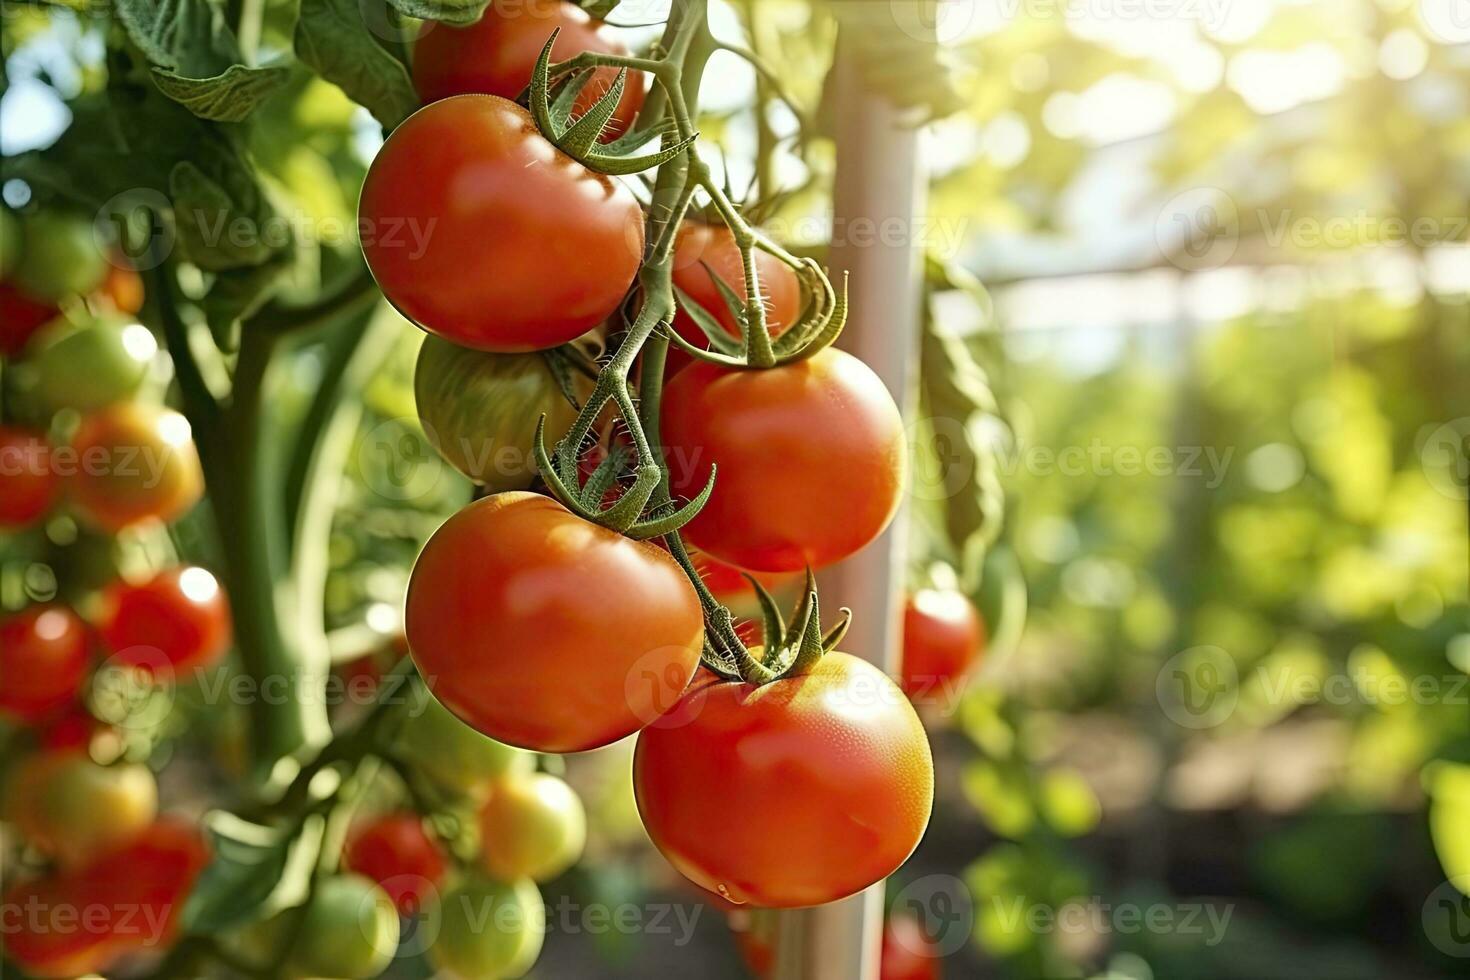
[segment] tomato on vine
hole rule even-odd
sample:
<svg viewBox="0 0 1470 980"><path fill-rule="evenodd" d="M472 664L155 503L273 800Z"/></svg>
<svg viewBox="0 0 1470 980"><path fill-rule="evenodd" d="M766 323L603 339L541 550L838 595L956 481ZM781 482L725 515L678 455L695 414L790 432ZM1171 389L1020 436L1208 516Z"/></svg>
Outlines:
<svg viewBox="0 0 1470 980"><path fill-rule="evenodd" d="M738 370L700 361L687 367L667 384L661 409L662 429L672 488L685 497L700 492L715 465L719 472L712 498L683 531L691 544L719 559L747 569L778 573L828 565L855 553L885 529L900 505L906 470L905 434L898 408L881 380L857 358L830 347L802 361L768 370Z"/></svg>
<svg viewBox="0 0 1470 980"><path fill-rule="evenodd" d="M84 418L71 444L79 464L69 483L69 494L80 515L101 529L113 532L146 520L170 522L186 514L203 495L203 474L188 420L178 412L140 403L118 403Z"/></svg>
<svg viewBox="0 0 1470 980"><path fill-rule="evenodd" d="M414 662L436 696L463 720L498 741L544 752L575 752L606 745L643 727L669 708L693 675L703 648L703 611L693 587L673 558L652 544L635 541L574 515L554 499L527 492L508 492L481 499L452 516L429 540L414 567L408 588L405 627Z"/></svg>
<svg viewBox="0 0 1470 980"><path fill-rule="evenodd" d="M412 811L379 815L355 829L349 838L343 854L344 867L377 883L388 895L401 915L408 917L415 915L442 885L446 871L446 859L442 848L426 831L423 818Z"/></svg>
<svg viewBox="0 0 1470 980"><path fill-rule="evenodd" d="M0 716L21 723L37 723L75 700L86 677L90 660L89 639L85 623L69 609L52 605L36 605L0 620Z"/></svg>
<svg viewBox="0 0 1470 980"><path fill-rule="evenodd" d="M586 815L581 801L573 789L562 779L546 773L530 773L521 776L502 779L493 783L479 813L483 859L486 870L497 879L508 881L523 878L544 881L555 877L571 867L581 856L586 840Z"/></svg>
<svg viewBox="0 0 1470 980"><path fill-rule="evenodd" d="M54 910L72 907L75 900L67 881L55 875L22 879L9 886L0 898L5 956L29 974L38 978L69 978L99 973L110 966L116 955L112 938L107 931L62 925L54 914L27 914L26 910Z"/></svg>
<svg viewBox="0 0 1470 980"><path fill-rule="evenodd" d="M175 672L210 665L223 656L232 642L229 603L217 579L207 570L192 566L182 566L162 571L142 583L116 582L103 591L97 622L99 633L115 664L139 666L157 675L172 676Z"/></svg>
<svg viewBox="0 0 1470 980"><path fill-rule="evenodd" d="M22 243L19 257L12 274L15 282L24 292L40 300L57 302L71 295L88 293L101 283L106 273L107 262L95 239L93 224L83 216L53 211L40 211L23 217L21 231Z"/></svg>
<svg viewBox="0 0 1470 980"><path fill-rule="evenodd" d="M912 698L938 693L940 688L963 677L981 655L985 641L984 625L974 605L962 593L952 590L921 589L909 597L904 609L902 655L902 688Z"/></svg>
<svg viewBox="0 0 1470 980"><path fill-rule="evenodd" d="M494 95L515 101L528 86L534 65L553 30L560 30L550 56L553 62L565 61L583 52L627 55L627 48L603 29L603 24L572 3L561 0L492 0L478 21L461 27L425 20L413 48L412 75L415 88L426 103L455 95L476 93ZM610 140L628 130L644 100L644 79L640 72L630 72L622 95L602 139ZM606 67L598 68L574 103L573 115L578 117L612 86L618 69Z"/></svg>
<svg viewBox="0 0 1470 980"><path fill-rule="evenodd" d="M817 905L844 898L891 874L909 856L926 830L933 801L934 775L929 745L919 718L900 690L874 666L851 655L831 651L808 671L758 686L703 673L665 719L641 732L635 752L634 781L639 811L651 839L673 866L696 884L732 902L776 909ZM731 819L732 814L760 814L760 819Z"/></svg>
<svg viewBox="0 0 1470 980"><path fill-rule="evenodd" d="M455 716L434 697L426 693L405 706L406 715L394 743L395 755L421 769L442 785L463 795L479 794L490 781L510 773L529 770L534 759L527 752L488 737Z"/></svg>
<svg viewBox="0 0 1470 980"><path fill-rule="evenodd" d="M435 966L454 980L479 980L483 978L519 978L529 970L540 954L546 930L545 909L540 893L531 881L524 879L511 883L472 878L443 895L436 905L431 906L432 919L429 934L436 937L428 952Z"/></svg>
<svg viewBox="0 0 1470 980"><path fill-rule="evenodd" d="M31 844L73 867L133 839L153 822L157 809L157 784L150 769L134 762L100 766L81 751L61 749L26 756L9 779L6 814Z"/></svg>
<svg viewBox="0 0 1470 980"><path fill-rule="evenodd" d="M313 894L301 914L302 919L290 956L290 966L301 976L339 978L343 980L367 980L383 972L391 962L399 944L400 925L395 905L383 889L363 875L349 873L331 876L317 882Z"/></svg>
<svg viewBox="0 0 1470 980"><path fill-rule="evenodd" d="M16 426L0 425L0 531L28 527L44 517L52 508L60 494L61 482L53 465L52 448L44 433Z"/></svg>
<svg viewBox="0 0 1470 980"><path fill-rule="evenodd" d="M740 326L716 284L717 277L742 301L747 299L742 260L732 232L726 225L688 220L680 229L673 258L672 280L675 286L716 319L731 337L740 338ZM801 311L801 293L799 280L791 267L765 251L755 249L753 254L766 315L767 329L773 338L779 336L799 318ZM672 325L686 341L701 347L707 346L707 338L689 314L679 309Z"/></svg>
<svg viewBox="0 0 1470 980"><path fill-rule="evenodd" d="M101 317L79 325L61 319L36 336L27 349L27 358L20 376L22 389L42 410L51 413L70 408L84 413L133 398L142 386L158 348L153 333L139 323L112 317Z"/></svg>
<svg viewBox="0 0 1470 980"><path fill-rule="evenodd" d="M385 296L420 327L462 346L505 353L541 350L570 341L607 318L619 305L638 271L643 248L643 211L628 187L571 159L545 139L526 110L496 95L462 95L431 103L408 118L388 137L366 175L359 204L361 241L367 261Z"/></svg>

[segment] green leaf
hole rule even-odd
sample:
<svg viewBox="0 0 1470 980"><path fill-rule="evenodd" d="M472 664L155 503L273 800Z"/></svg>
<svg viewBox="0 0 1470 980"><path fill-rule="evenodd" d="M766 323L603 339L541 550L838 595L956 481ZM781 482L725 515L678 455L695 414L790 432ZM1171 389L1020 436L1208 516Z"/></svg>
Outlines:
<svg viewBox="0 0 1470 980"><path fill-rule="evenodd" d="M204 269L219 270L259 265L267 260L275 251L267 244L260 224L243 213L227 190L187 159L175 164L169 176L169 191L174 205L175 223L180 245L190 260Z"/></svg>
<svg viewBox="0 0 1470 980"><path fill-rule="evenodd" d="M489 4L489 0L388 0L391 6L405 16L423 20L430 20L452 25L464 25L477 22Z"/></svg>
<svg viewBox="0 0 1470 980"><path fill-rule="evenodd" d="M204 0L116 0L114 9L128 36L153 65L173 70L183 77L202 78L213 76L242 60L236 41L218 9Z"/></svg>
<svg viewBox="0 0 1470 980"><path fill-rule="evenodd" d="M288 835L275 828L254 824L222 810L208 816L206 825L211 839L213 859L200 875L182 911L182 924L185 931L197 934L209 934L246 923L257 917L270 898L282 885L289 864L302 862L292 860L293 852L312 843L314 834Z"/></svg>
<svg viewBox="0 0 1470 980"><path fill-rule="evenodd" d="M294 37L294 45L297 57L327 80L339 86L350 98L367 108L385 128L392 128L418 108L418 98L405 65L379 44L362 19L358 5L350 0L302 0Z"/></svg>
<svg viewBox="0 0 1470 980"><path fill-rule="evenodd" d="M578 5L590 16L595 19L604 20L618 7L621 0L582 0Z"/></svg>
<svg viewBox="0 0 1470 980"><path fill-rule="evenodd" d="M251 68L236 64L231 66L222 73L206 78L188 78L164 68L154 68L155 82L163 93L183 105L199 117L222 122L238 122L244 120L260 104L285 85L290 76L290 69L283 66Z"/></svg>

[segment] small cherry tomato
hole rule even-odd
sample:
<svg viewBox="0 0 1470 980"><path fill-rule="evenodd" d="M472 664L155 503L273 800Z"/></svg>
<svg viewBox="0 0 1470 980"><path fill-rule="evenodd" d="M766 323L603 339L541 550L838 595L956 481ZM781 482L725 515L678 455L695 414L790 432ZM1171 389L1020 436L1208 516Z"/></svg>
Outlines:
<svg viewBox="0 0 1470 980"><path fill-rule="evenodd" d="M886 921L882 938L879 980L938 980L941 976L941 964L938 951L919 921L909 914L896 912Z"/></svg>
<svg viewBox="0 0 1470 980"><path fill-rule="evenodd" d="M142 308L145 297L143 281L140 275L120 257L114 256L109 262L108 270L99 288L97 295L111 305L116 311L126 314L137 314Z"/></svg>
<svg viewBox="0 0 1470 980"><path fill-rule="evenodd" d="M20 723L35 723L73 701L86 678L90 658L87 630L81 619L67 608L37 605L0 621L0 715Z"/></svg>
<svg viewBox="0 0 1470 980"><path fill-rule="evenodd" d="M431 695L425 693L421 699L413 699L405 706L406 716L395 742L395 755L420 768L444 786L464 795L477 795L492 780L509 773L529 770L534 758L521 749L504 744L488 737L458 718Z"/></svg>
<svg viewBox="0 0 1470 980"><path fill-rule="evenodd" d="M104 591L97 623L101 638L112 655L112 663L140 666L156 675L171 676L176 672L212 664L224 655L232 640L228 600L217 579L202 567L182 566L161 572L143 583L115 582Z"/></svg>
<svg viewBox="0 0 1470 980"><path fill-rule="evenodd" d="M508 881L523 878L545 881L555 877L571 867L581 856L586 840L586 816L581 800L565 781L547 773L532 773L504 779L494 782L479 812L484 867L495 878Z"/></svg>
<svg viewBox="0 0 1470 980"><path fill-rule="evenodd" d="M445 856L439 844L425 830L423 818L415 813L403 812L379 816L355 829L348 841L344 853L344 867L376 882L388 895L402 916L411 917L424 907L426 899L433 897L443 882L446 870Z"/></svg>
<svg viewBox="0 0 1470 980"><path fill-rule="evenodd" d="M510 884L476 878L468 881L445 894L433 909L433 924L427 933L436 937L429 951L429 957L437 968L455 980L480 980L484 978L519 978L529 970L540 954L546 930L545 907L537 887L526 878Z"/></svg>
<svg viewBox="0 0 1470 980"><path fill-rule="evenodd" d="M902 688L912 698L922 699L943 694L943 687L962 678L979 657L985 642L984 627L977 610L967 597L957 591L922 589L910 596L904 610L902 657Z"/></svg>
<svg viewBox="0 0 1470 980"><path fill-rule="evenodd" d="M78 469L69 482L70 497L81 515L100 529L113 532L147 520L174 521L189 511L203 494L203 476L188 420L177 412L139 403L118 403L84 418L73 440Z"/></svg>
<svg viewBox="0 0 1470 980"><path fill-rule="evenodd" d="M413 49L412 73L414 86L426 103L455 95L475 93L494 95L515 101L529 85L534 66L553 30L560 30L551 53L552 65L585 52L628 55L627 48L603 29L603 25L574 4L558 0L493 0L477 22L460 27L425 20ZM605 142L627 131L644 100L644 74L631 70L626 77L624 91L602 137ZM609 89L619 72L615 67L599 67L574 103L573 115L578 118Z"/></svg>
<svg viewBox="0 0 1470 980"><path fill-rule="evenodd" d="M874 666L845 653L828 653L806 674L755 686L702 673L667 717L640 733L635 753L634 784L640 814L653 843L678 871L700 886L738 904L780 908L820 905L855 893L896 871L917 845L927 826L933 801L934 773L929 745L917 714L899 689ZM762 814L761 820L730 820L730 814Z"/></svg>
<svg viewBox="0 0 1470 980"><path fill-rule="evenodd" d="M396 953L400 936L400 922L393 903L384 890L368 878L358 874L341 874L319 881L303 913L303 918L290 958L290 964L299 975L360 980L375 977L387 968Z"/></svg>
<svg viewBox="0 0 1470 980"><path fill-rule="evenodd" d="M78 925L78 906L69 881L60 875L51 874L19 881L6 890L0 901L0 931L4 936L4 952L7 958L23 969L27 975L38 978L69 978L100 973L109 966L117 954L110 930L97 927L97 923Z"/></svg>
<svg viewBox="0 0 1470 980"><path fill-rule="evenodd" d="M529 488L538 472L533 447L539 419L545 416L545 444L551 448L574 423L577 413L564 396L542 354L500 354L468 349L431 335L424 340L415 371L416 404L426 435L443 458L468 478L494 492Z"/></svg>
<svg viewBox="0 0 1470 980"><path fill-rule="evenodd" d="M901 499L906 469L905 433L899 411L880 378L857 358L830 347L796 364L767 370L733 370L702 361L679 372L666 386L661 411L664 448L674 492L686 497L696 495L707 482L713 465L718 467L714 492L706 507L682 530L691 544L714 557L746 569L780 573L824 566L848 557L878 536L893 518Z"/></svg>
<svg viewBox="0 0 1470 980"><path fill-rule="evenodd" d="M106 271L106 260L95 239L92 222L79 215L48 211L26 215L22 221L22 248L13 275L14 281L27 293L39 299L55 302L72 295L90 293L102 280Z"/></svg>
<svg viewBox="0 0 1470 980"><path fill-rule="evenodd" d="M599 747L635 732L670 708L695 671L703 647L703 612L691 583L669 555L652 544L635 541L576 516L550 497L511 491L476 501L449 519L428 541L413 570L408 590L405 624L413 659L435 695L460 718L498 741L544 752L574 752Z"/></svg>
<svg viewBox="0 0 1470 980"><path fill-rule="evenodd" d="M59 859L64 865L74 867L133 839L153 822L157 811L157 784L148 767L130 762L103 766L92 761L83 751L62 749L26 756L11 777L7 813L17 828L36 848Z"/></svg>
<svg viewBox="0 0 1470 980"><path fill-rule="evenodd" d="M369 168L359 202L359 229L366 260L386 298L423 328L464 347L509 353L542 350L570 341L606 319L621 303L639 268L643 249L643 215L638 201L624 183L585 168L545 140L526 110L496 95L461 95L435 102L417 111L391 133Z"/></svg>
<svg viewBox="0 0 1470 980"><path fill-rule="evenodd" d="M23 528L34 524L49 512L60 493L61 484L52 464L52 448L44 433L12 426L0 426L0 530Z"/></svg>
<svg viewBox="0 0 1470 980"><path fill-rule="evenodd" d="M20 355L32 337L48 324L61 315L61 310L56 304L29 296L13 282L0 282L0 354L11 358Z"/></svg>
<svg viewBox="0 0 1470 980"><path fill-rule="evenodd" d="M143 384L159 346L151 331L139 323L113 318L99 318L79 326L62 319L37 335L27 349L27 358L19 381L22 392L49 414L69 407L84 413L133 398Z"/></svg>

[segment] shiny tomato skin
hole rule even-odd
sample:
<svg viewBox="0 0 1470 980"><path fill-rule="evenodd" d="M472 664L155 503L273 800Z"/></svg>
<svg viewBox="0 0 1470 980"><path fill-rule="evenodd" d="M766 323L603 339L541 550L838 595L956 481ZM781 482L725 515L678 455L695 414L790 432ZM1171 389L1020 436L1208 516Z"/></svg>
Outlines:
<svg viewBox="0 0 1470 980"><path fill-rule="evenodd" d="M978 612L968 598L954 590L922 589L910 596L904 610L901 685L908 695L919 698L940 693L941 688L962 678L981 655L985 641L984 627Z"/></svg>
<svg viewBox="0 0 1470 980"><path fill-rule="evenodd" d="M11 281L0 282L0 355L11 357L19 355L33 336L62 313L57 304L30 296Z"/></svg>
<svg viewBox="0 0 1470 980"><path fill-rule="evenodd" d="M551 498L525 492L506 492L474 502L449 519L428 542L414 567L408 590L405 624L413 659L434 695L465 722L499 742L543 752L574 752L599 747L637 731L670 707L693 675L703 647L702 611L694 588L670 556L651 544L632 540L577 517Z"/></svg>
<svg viewBox="0 0 1470 980"><path fill-rule="evenodd" d="M442 848L426 831L422 817L412 811L381 815L355 829L348 841L344 853L344 867L376 882L389 896L402 916L411 917L424 907L425 900L434 896L443 883L446 871L446 860Z"/></svg>
<svg viewBox="0 0 1470 980"><path fill-rule="evenodd" d="M653 842L674 867L697 884L736 903L771 908L805 907L842 899L889 875L905 861L924 833L932 809L934 777L930 748L917 715L897 687L873 665L836 651L825 656L809 673L758 687L702 674L667 717L641 733L635 752L634 783L640 815ZM762 820L730 820L730 814L758 814Z"/></svg>
<svg viewBox="0 0 1470 980"><path fill-rule="evenodd" d="M571 340L601 322L618 307L637 273L643 249L642 209L627 186L571 160L541 136L527 110L495 95L462 95L435 102L417 111L390 135L369 168L359 201L360 229L365 257L386 298L421 327L464 347L510 353L545 349Z"/></svg>
<svg viewBox="0 0 1470 980"><path fill-rule="evenodd" d="M206 570L192 566L180 566L160 572L143 583L116 582L104 590L98 622L99 633L115 664L140 666L158 676L169 677L180 671L210 665L222 657L231 643L231 624L228 600L217 579Z"/></svg>
<svg viewBox="0 0 1470 980"><path fill-rule="evenodd" d="M561 29L550 55L553 65L584 52L627 55L629 50L579 7L563 0L493 0L477 22L460 27L425 20L413 49L412 75L415 88L426 103L457 95L474 93L496 95L514 102L529 85L534 65L553 30ZM624 92L602 138L606 142L628 130L644 100L645 81L641 72L630 71L625 81ZM597 70L574 104L573 116L578 118L613 84L619 70L606 66Z"/></svg>
<svg viewBox="0 0 1470 980"><path fill-rule="evenodd" d="M0 715L12 721L30 724L44 719L73 701L86 678L90 657L88 632L82 620L69 610L60 606L39 605L0 620Z"/></svg>
<svg viewBox="0 0 1470 980"><path fill-rule="evenodd" d="M729 227L701 222L687 222L679 230L673 261L673 283L703 309L713 315L731 337L740 337L739 326L711 275L711 271L741 299L746 297L742 260ZM801 311L801 289L795 272L774 256L757 249L754 256L766 313L768 332L777 337L796 321ZM675 314L674 327L684 339L701 347L709 346L705 334L689 315L681 309Z"/></svg>
<svg viewBox="0 0 1470 980"><path fill-rule="evenodd" d="M44 433L14 426L0 426L0 530L29 527L46 515L57 500L61 489L61 482L52 464L52 449Z"/></svg>
<svg viewBox="0 0 1470 980"><path fill-rule="evenodd" d="M72 442L78 464L75 475L69 479L70 499L84 519L102 530L114 532L147 520L173 521L187 513L202 496L204 487L201 465L187 419L176 412L143 403L118 403L84 418Z"/></svg>
<svg viewBox="0 0 1470 980"><path fill-rule="evenodd" d="M710 502L683 530L688 542L714 557L743 568L768 572L787 572L824 566L848 557L878 536L892 520L901 500L907 466L904 427L896 405L880 379L855 356L830 348L798 363L768 370L734 370L705 362L695 363L677 374L666 387L661 412L663 440L674 492L690 498L706 484L712 463L719 468Z"/></svg>

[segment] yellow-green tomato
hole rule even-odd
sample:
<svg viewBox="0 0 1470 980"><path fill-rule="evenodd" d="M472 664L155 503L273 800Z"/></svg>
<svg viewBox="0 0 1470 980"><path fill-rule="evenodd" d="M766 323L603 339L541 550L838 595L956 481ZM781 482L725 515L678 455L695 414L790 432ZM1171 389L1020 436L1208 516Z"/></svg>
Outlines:
<svg viewBox="0 0 1470 980"><path fill-rule="evenodd" d="M147 326L121 319L103 318L79 326L62 318L31 340L25 362L17 370L17 382L25 396L38 408L50 414L68 407L84 413L132 398L143 384L158 347L156 339Z"/></svg>
<svg viewBox="0 0 1470 980"><path fill-rule="evenodd" d="M38 299L57 302L73 295L88 293L98 286L106 275L107 261L95 238L92 223L81 215L44 210L28 216L22 222L22 249L13 272L14 279L24 292Z"/></svg>
<svg viewBox="0 0 1470 980"><path fill-rule="evenodd" d="M529 488L537 471L534 454L534 438L539 418L546 415L545 439L550 447L568 431L577 414L562 393L544 357L539 353L491 353L463 348L436 336L427 336L421 349L415 373L415 400L427 437L444 459L469 478L495 492Z"/></svg>
<svg viewBox="0 0 1470 980"><path fill-rule="evenodd" d="M429 934L435 937L428 955L442 972L457 980L511 980L522 976L533 966L540 953L546 928L545 908L535 884L524 879L511 883L475 879L460 885L443 895L431 909L432 922Z"/></svg>
<svg viewBox="0 0 1470 980"><path fill-rule="evenodd" d="M583 804L573 789L561 779L547 773L531 773L503 778L492 785L480 811L481 846L485 868L496 878L510 880L525 877L540 881L548 880L568 869L580 858L586 842L586 818Z"/></svg>
<svg viewBox="0 0 1470 980"><path fill-rule="evenodd" d="M421 689L418 697L411 698L403 708L407 715L397 738L396 753L401 759L424 771L441 784L462 794L478 793L491 781L508 774L529 771L533 761L531 754L489 738L464 723L431 695Z"/></svg>
<svg viewBox="0 0 1470 980"><path fill-rule="evenodd" d="M382 973L394 958L399 940L400 923L392 900L384 890L368 878L354 874L343 874L321 880L303 913L303 920L289 961L294 973L302 976L340 980L367 980Z"/></svg>
<svg viewBox="0 0 1470 980"><path fill-rule="evenodd" d="M158 794L155 777L145 765L124 763L102 767L84 753L73 749L57 749L30 756L20 763L8 783L7 816L33 845L70 867L80 866L93 857L130 840L152 823L157 813Z"/></svg>

